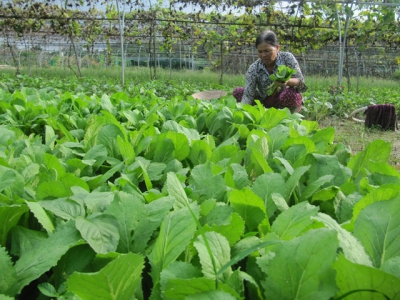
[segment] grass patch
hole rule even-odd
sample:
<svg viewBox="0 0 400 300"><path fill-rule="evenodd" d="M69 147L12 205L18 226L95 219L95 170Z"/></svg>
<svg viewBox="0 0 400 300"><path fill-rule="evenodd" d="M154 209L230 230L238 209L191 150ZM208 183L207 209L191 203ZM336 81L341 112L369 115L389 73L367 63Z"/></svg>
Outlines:
<svg viewBox="0 0 400 300"><path fill-rule="evenodd" d="M328 117L320 121L319 124L320 128L329 127L333 127L335 130L335 143L342 143L345 145L349 146L354 154L364 150L369 143L379 139L390 143L391 147L391 155L388 162L389 164L400 168L400 131L385 131L375 128L369 128L365 127L364 123L361 123L345 119L340 119L333 117Z"/></svg>
<svg viewBox="0 0 400 300"><path fill-rule="evenodd" d="M192 83L201 83L213 84L220 88L223 88L219 84L221 74L207 70L186 70L188 69L170 71L165 69L159 68L156 72L156 76L157 80L166 81L170 81ZM101 82L121 83L122 71L120 67L110 67L108 68L99 67L95 68L81 68L82 77L87 78L95 78ZM64 79L76 78L76 74L71 69L67 68L50 67L45 69L32 67L30 71L30 76L36 76L46 78L52 78L56 77ZM151 76L149 68L145 67L130 67L125 69L125 83L151 81ZM223 86L231 87L244 85L245 81L244 75L238 75L224 74L223 79ZM17 72L12 69L5 69L3 73L12 76ZM25 68L21 68L20 73L22 75L28 75L28 70Z"/></svg>
<svg viewBox="0 0 400 300"><path fill-rule="evenodd" d="M220 80L220 73L209 71L208 69L200 70L173 70L158 68L156 72L157 79L165 81L173 80L178 82L214 84L218 88ZM386 89L398 89L399 81L393 80L387 80L369 77L360 77L359 79L353 78L350 79L350 90L355 91L370 90L371 88ZM121 83L121 67L97 67L95 68L81 68L82 76L86 78L95 78L101 82L105 81L109 83ZM76 74L71 69L55 67L41 68L31 67L30 76L37 76L47 78L76 78ZM337 77L333 76L329 77L306 76L306 81L309 91L329 91L331 86L337 86ZM151 81L151 76L149 68L145 67L129 67L125 69L125 83ZM223 86L229 88L245 85L245 74L223 74ZM15 75L15 69L2 69L3 74ZM342 84L347 92L349 88L346 78L343 78ZM28 68L21 68L21 75L28 75Z"/></svg>

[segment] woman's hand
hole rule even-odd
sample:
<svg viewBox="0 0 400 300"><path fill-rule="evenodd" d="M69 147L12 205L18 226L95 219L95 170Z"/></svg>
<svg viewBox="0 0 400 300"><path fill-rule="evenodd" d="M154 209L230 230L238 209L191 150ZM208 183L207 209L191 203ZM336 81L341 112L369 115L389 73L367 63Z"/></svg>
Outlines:
<svg viewBox="0 0 400 300"><path fill-rule="evenodd" d="M276 81L277 86L281 87L279 88L294 87L299 85L299 79L295 78L291 78L285 82L282 82Z"/></svg>
<svg viewBox="0 0 400 300"><path fill-rule="evenodd" d="M287 86L288 86L288 84L289 80L285 82L281 82L277 81L275 82L278 87L283 88Z"/></svg>

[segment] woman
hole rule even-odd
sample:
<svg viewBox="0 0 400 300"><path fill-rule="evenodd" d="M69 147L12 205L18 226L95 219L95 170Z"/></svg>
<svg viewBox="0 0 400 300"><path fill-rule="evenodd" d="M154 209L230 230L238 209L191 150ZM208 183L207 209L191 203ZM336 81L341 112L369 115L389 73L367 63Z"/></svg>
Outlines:
<svg viewBox="0 0 400 300"><path fill-rule="evenodd" d="M301 93L307 90L304 77L302 73L298 62L292 53L279 51L280 47L276 34L272 31L268 30L262 32L256 39L255 46L258 52L258 60L251 64L246 74L246 83L245 88L236 88L233 93L236 99L242 103L254 105L254 99L259 99L263 103L265 107L274 107L278 108L289 107L292 112L301 111L302 101ZM270 78L271 74L276 73L279 65L285 65L296 71L289 80L283 83L276 82L280 89L280 91L270 96L267 95L267 88L273 82ZM279 93L286 88L293 88L294 90L288 90L286 94L291 94L287 97L297 97L288 105L279 99Z"/></svg>

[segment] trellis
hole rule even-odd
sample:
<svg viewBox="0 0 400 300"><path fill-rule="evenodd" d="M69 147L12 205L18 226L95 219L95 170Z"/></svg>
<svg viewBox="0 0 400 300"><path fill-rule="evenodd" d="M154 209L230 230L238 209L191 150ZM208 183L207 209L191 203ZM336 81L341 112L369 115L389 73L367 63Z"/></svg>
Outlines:
<svg viewBox="0 0 400 300"><path fill-rule="evenodd" d="M218 45L216 45L216 49L212 54L211 59L215 61L220 57L225 56L222 66L216 66L215 69L219 69L227 72L243 74L247 67L256 58L253 45L245 45L240 49L231 50L227 53L218 52ZM209 59L201 48L194 52L191 48L196 39L192 37L189 41L175 40L174 43L180 47L179 57L177 57L177 49L171 53L167 53L159 51L154 52L153 62L157 65L155 61L164 55L170 60L179 59L180 63L180 68L182 68L182 56L185 61L184 67L189 67L194 69L196 66L195 62L200 59ZM313 67L319 63L315 55L316 51L309 48L303 53L295 53L302 65L305 72L311 75L325 75L320 72L321 68ZM148 56L148 66L151 59L148 54L153 50L146 47L147 41L142 46L138 46L127 51L125 55L128 59L127 65L136 65L132 62L137 62L138 66L145 56ZM210 26L228 26L232 25L243 26L247 26L248 24L229 22L199 22L195 20L177 20L162 18L157 18L152 20L158 23L174 21L175 23L188 24L195 23ZM382 65L391 66L378 74L375 72L362 72L365 74L387 76L392 76L395 70L394 66L395 56L389 50L384 53L387 57L385 61ZM79 21L90 20L98 22L118 22L119 18L98 18L72 17L68 20L77 20ZM66 42L59 41L57 42L47 42L50 48L58 48L58 51L62 51L68 53L67 47L70 45ZM359 5L372 5L392 7L399 7L399 3L381 3L354 1L353 3ZM41 49L38 61L39 66L43 65L43 58L46 54L55 56L55 51ZM111 55L111 61L118 65L120 53L114 46ZM0 49L0 62L7 63L7 55L6 46ZM321 59L325 64L336 61L334 55L329 55L329 59ZM258 28L268 25L273 28L279 26L279 24L267 24L259 23L254 25ZM331 50L324 49L317 50L317 54L323 57ZM326 66L322 69L330 76L334 67ZM294 21L292 24L285 24L291 28L305 26ZM126 22L133 21L147 21L143 18L126 18ZM317 26L316 29L330 30L334 31L335 29L328 26ZM39 32L35 34L34 38L40 38L47 34L47 32ZM117 35L109 35L113 40L113 46L118 44ZM0 19L13 18L18 18L23 16L10 16L0 15ZM42 42L33 42L31 46L43 46ZM330 1L339 4L347 4L350 2L342 1ZM100 40L95 44L104 46L106 41ZM351 59L348 63L348 69L351 65L358 64ZM276 2L298 3L302 1L278 1ZM357 47L353 47L352 51L356 54L360 51ZM363 65L364 70L368 68L368 58ZM125 34L124 39L126 40L133 37ZM135 36L134 38L139 38L146 39L146 36ZM19 55L24 52L20 48ZM86 54L82 49L80 54ZM357 55L353 55L355 60L357 60ZM14 43L18 38L14 36ZM50 20L52 19L49 17L43 19ZM102 63L97 60L98 66ZM320 2L318 1L305 1L308 2ZM161 37L155 37L160 41ZM81 49L83 44L79 42ZM290 51L290 45L286 45ZM193 62L187 64L188 60Z"/></svg>
<svg viewBox="0 0 400 300"><path fill-rule="evenodd" d="M396 58L397 53L396 50L386 50L384 55L380 55L380 51L384 51L384 47L374 47L367 51L361 51L353 46L349 48L349 60L348 65L350 76L356 76L358 68L361 76L377 76L387 78L392 78L397 69ZM330 76L335 75L337 62L337 52L335 44L318 50L307 49L305 53L296 55L304 73L308 75L319 76ZM211 64L202 65L196 62L203 60L208 60L207 53L199 49L194 53L190 48L191 44L186 43L178 44L177 48L181 47L181 51L175 51L170 58L168 53L158 51L156 54L159 59L157 66L162 67L162 60L171 59L174 63L171 67L176 68L176 61L180 60L179 69L198 69L205 66L211 68ZM59 58L59 66L65 66L66 55L68 55L69 43L57 41L47 41L47 45L49 49L39 49L38 46L43 46L43 43L33 43L32 46L38 50L32 50L32 56L36 59L35 64L38 68L55 65L54 58ZM248 67L257 57L256 53L253 46L248 46L240 50L233 51L225 55L225 62L223 66L225 73L244 74ZM149 54L148 49L138 46L130 47L128 43L126 56L127 60L126 67L148 66ZM82 67L94 68L98 66L104 66L104 61L100 61L100 57L104 55L104 50L107 45L103 42L98 42L94 48L99 50L95 52L93 61L89 60L87 53L84 49L85 44L79 45L81 62ZM13 65L11 55L8 49L0 46L0 64L7 65ZM114 43L112 58L113 65L120 65L120 54L116 49L118 44ZM24 50L18 52L20 65L26 65L26 59L24 55ZM221 53L215 51L213 59L217 60ZM356 53L362 53L362 58L356 59ZM374 57L381 57L381 61L377 61ZM61 51L64 56L63 60L60 59ZM220 67L215 67L214 70L220 70ZM169 63L167 60L167 68L169 68ZM191 60L195 61L194 65ZM285 49L285 45L281 46Z"/></svg>

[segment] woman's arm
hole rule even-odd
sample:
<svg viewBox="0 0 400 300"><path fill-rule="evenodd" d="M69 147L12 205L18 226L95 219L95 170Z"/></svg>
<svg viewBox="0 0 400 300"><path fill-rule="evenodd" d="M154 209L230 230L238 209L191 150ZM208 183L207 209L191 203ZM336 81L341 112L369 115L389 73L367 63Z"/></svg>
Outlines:
<svg viewBox="0 0 400 300"><path fill-rule="evenodd" d="M299 64L297 60L292 53L288 52L283 52L285 53L282 53L284 60L285 65L295 70L296 70L296 72L293 76L293 77L288 80L284 85L291 87L296 87L299 92L303 92L307 90L308 87L305 84L305 79L302 72Z"/></svg>
<svg viewBox="0 0 400 300"><path fill-rule="evenodd" d="M255 97L256 93L257 81L256 64L252 64L246 73L246 82L242 100L241 102L245 104L254 104Z"/></svg>

